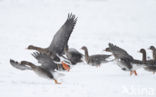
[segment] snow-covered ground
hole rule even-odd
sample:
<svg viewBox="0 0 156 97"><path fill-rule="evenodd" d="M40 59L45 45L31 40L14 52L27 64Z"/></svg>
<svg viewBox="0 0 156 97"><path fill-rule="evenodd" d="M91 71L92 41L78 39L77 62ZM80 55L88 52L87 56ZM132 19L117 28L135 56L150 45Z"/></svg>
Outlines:
<svg viewBox="0 0 156 97"><path fill-rule="evenodd" d="M88 48L90 54L103 53L107 53L102 51L103 49L107 47L108 42L111 42L127 50L134 58L141 59L141 54L136 52L141 48L147 48L151 45L156 45L156 0L74 0L5 0L0 0L0 67L0 97L47 97L135 97L156 97L156 76L142 69L138 70L138 76L129 76L129 72L125 72L121 70L115 63L107 63L98 68L89 66L83 63L79 64L72 68L70 72L63 72L65 76L61 77L58 79L63 85L56 85L52 80L43 79L39 77L31 71L21 71L16 69L12 67L9 63L10 58L20 61L21 60L27 60L32 62L38 64L36 60L31 56L32 51L29 51L25 49L29 44L37 45L43 47L47 47L50 43L54 34L65 21L69 12L75 13L78 17L78 21L69 41L69 46L77 49L81 51L80 48L85 44ZM151 51L147 50L149 56L151 57Z"/></svg>

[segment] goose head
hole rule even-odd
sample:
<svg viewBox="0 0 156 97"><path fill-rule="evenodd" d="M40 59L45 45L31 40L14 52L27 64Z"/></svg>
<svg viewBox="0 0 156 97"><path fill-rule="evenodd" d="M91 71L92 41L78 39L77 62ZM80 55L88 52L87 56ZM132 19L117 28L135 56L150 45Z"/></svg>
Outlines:
<svg viewBox="0 0 156 97"><path fill-rule="evenodd" d="M140 51L139 52L143 54L147 53L146 52L145 49L140 49Z"/></svg>
<svg viewBox="0 0 156 97"><path fill-rule="evenodd" d="M86 46L82 46L81 49L83 50L87 50L87 47Z"/></svg>
<svg viewBox="0 0 156 97"><path fill-rule="evenodd" d="M26 48L29 49L34 49L36 47L32 45L30 45Z"/></svg>
<svg viewBox="0 0 156 97"><path fill-rule="evenodd" d="M149 49L154 51L155 49L155 47L154 46L150 46Z"/></svg>

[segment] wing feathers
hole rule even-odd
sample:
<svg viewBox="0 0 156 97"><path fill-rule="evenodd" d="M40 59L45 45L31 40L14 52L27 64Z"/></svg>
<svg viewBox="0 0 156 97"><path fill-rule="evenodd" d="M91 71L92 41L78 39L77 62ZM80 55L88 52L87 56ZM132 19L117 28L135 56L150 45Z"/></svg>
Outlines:
<svg viewBox="0 0 156 97"><path fill-rule="evenodd" d="M25 65L11 59L10 60L10 64L15 68L21 70L31 70L31 67L29 67Z"/></svg>
<svg viewBox="0 0 156 97"><path fill-rule="evenodd" d="M77 20L76 16L71 13L67 15L69 16L68 17L66 21L62 26L56 33L54 36L54 37L48 49L49 49L49 51L59 55L62 55L64 51L65 46L68 44L68 41L71 34L76 24Z"/></svg>

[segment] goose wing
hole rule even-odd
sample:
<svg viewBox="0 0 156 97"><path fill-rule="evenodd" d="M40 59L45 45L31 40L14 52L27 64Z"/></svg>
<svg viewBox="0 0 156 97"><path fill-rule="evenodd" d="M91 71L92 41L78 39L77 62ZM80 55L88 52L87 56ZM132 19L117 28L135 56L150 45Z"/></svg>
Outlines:
<svg viewBox="0 0 156 97"><path fill-rule="evenodd" d="M68 14L68 17L66 21L62 26L56 33L54 36L54 37L48 49L49 49L49 51L59 55L62 55L64 51L65 46L68 44L68 41L71 34L77 21L77 18L71 13L72 14Z"/></svg>
<svg viewBox="0 0 156 97"><path fill-rule="evenodd" d="M125 50L117 46L112 44L113 43L109 43L109 47L111 51L116 58L122 59L126 59L133 60L133 57L126 52Z"/></svg>
<svg viewBox="0 0 156 97"><path fill-rule="evenodd" d="M31 70L31 67L29 67L14 60L10 59L10 64L15 68L21 70Z"/></svg>
<svg viewBox="0 0 156 97"><path fill-rule="evenodd" d="M40 63L42 68L46 69L47 70L53 71L57 68L57 64L55 64L51 58L45 54L40 53L36 52L35 52L31 55L38 60L38 63Z"/></svg>

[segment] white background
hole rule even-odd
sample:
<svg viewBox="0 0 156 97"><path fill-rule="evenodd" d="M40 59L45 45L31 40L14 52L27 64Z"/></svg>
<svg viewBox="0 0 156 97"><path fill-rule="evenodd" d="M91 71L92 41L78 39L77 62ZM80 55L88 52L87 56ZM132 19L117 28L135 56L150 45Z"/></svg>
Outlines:
<svg viewBox="0 0 156 97"><path fill-rule="evenodd" d="M135 58L141 60L141 55L137 51L141 48L147 49L148 55L151 59L151 51L148 50L149 45L156 45L156 0L0 0L0 72L0 97L70 97L142 97L156 97L156 75L153 74L142 69L137 70L139 76L130 76L128 72L122 71L114 62L103 64L99 68L90 66L83 63L77 64L77 66L73 67L70 72L62 72L66 75L58 79L63 85L57 85L51 80L43 79L39 77L31 71L21 71L16 69L11 66L9 62L10 58L20 61L23 60L27 60L39 65L35 59L30 54L34 51L29 51L24 48L31 44L42 47L48 47L55 33L61 26L65 21L69 12L71 12L77 16L78 20L74 30L70 38L69 42L69 46L77 49L82 53L84 52L80 49L84 44L88 47L90 56L92 54L105 54L102 50L106 48L109 42L111 42L125 49L131 55ZM128 91L127 93L125 89ZM133 90L137 92L131 91Z"/></svg>

